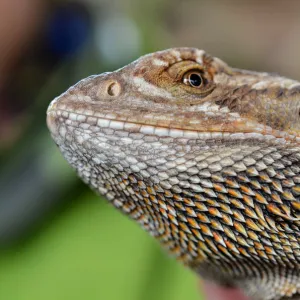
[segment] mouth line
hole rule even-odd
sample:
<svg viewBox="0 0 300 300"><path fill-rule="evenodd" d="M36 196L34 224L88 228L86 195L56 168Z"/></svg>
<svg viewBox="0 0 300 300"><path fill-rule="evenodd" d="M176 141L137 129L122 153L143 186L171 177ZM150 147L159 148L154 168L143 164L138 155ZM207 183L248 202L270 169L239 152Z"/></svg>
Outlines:
<svg viewBox="0 0 300 300"><path fill-rule="evenodd" d="M173 127L156 126L151 124L134 122L117 120L112 113L103 117L86 114L76 113L61 109L55 109L51 109L47 111L47 119L51 117L64 119L67 126L75 125L83 129L87 129L90 127L107 128L122 131L127 131L131 133L141 133L147 135L153 135L163 137L199 139L205 140L210 139L225 139L223 138L234 140L247 140L251 139L254 140L268 141L282 144L293 141L300 142L300 138L281 131L272 131L263 133L250 131L251 132L234 131L236 132L226 131L203 131L194 129L185 129Z"/></svg>

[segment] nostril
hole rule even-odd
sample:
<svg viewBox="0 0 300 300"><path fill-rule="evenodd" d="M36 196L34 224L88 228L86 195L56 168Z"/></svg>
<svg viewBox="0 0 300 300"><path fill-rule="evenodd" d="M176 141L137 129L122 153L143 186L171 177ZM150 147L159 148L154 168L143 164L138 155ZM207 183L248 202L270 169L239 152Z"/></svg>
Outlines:
<svg viewBox="0 0 300 300"><path fill-rule="evenodd" d="M108 85L107 90L108 95L113 96L118 96L120 94L121 88L119 83L117 82L113 82Z"/></svg>
<svg viewBox="0 0 300 300"><path fill-rule="evenodd" d="M112 98L114 98L120 95L121 93L121 85L118 81L114 80L107 80L105 81L100 83L97 94L98 99L101 100L108 100Z"/></svg>

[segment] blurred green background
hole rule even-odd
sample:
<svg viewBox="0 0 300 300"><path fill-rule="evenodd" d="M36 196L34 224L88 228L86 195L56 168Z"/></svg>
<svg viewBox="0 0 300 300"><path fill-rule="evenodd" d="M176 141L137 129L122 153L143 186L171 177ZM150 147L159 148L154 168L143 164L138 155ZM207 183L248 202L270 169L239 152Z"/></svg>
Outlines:
<svg viewBox="0 0 300 300"><path fill-rule="evenodd" d="M50 137L45 124L45 112L50 101L80 79L89 75L116 69L146 53L176 46L189 46L201 48L237 67L275 72L294 78L300 77L299 1L257 1L214 0L210 1L182 0L121 0L117 1L101 0L54 1L30 0L0 0L0 267L0 300L30 300L135 299L190 299L203 299L196 276L169 257L160 249L159 245L136 225L95 195L77 179L76 175L63 159Z"/></svg>

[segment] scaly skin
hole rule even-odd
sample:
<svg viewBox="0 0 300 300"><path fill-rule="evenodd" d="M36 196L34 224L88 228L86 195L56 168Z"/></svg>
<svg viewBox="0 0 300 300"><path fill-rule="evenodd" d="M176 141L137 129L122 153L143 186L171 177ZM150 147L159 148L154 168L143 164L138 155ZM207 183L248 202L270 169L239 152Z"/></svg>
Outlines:
<svg viewBox="0 0 300 300"><path fill-rule="evenodd" d="M105 196L113 205L135 220L153 236L157 238L169 252L204 278L240 288L253 299L300 299L300 139L299 135L300 83L283 77L231 68L219 59L210 56L201 50L188 48L175 48L147 55L117 71L89 77L82 80L52 102L47 113L47 123L53 137L64 156L77 171L80 177L98 193Z"/></svg>

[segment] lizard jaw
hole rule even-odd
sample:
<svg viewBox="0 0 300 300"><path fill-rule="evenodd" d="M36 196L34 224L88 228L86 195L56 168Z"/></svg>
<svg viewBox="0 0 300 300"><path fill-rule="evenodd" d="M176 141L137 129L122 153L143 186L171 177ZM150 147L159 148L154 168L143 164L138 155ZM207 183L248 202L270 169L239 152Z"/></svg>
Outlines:
<svg viewBox="0 0 300 300"><path fill-rule="evenodd" d="M58 134L64 139L65 125L76 127L83 131L87 130L96 132L98 129L109 128L116 131L126 131L130 133L141 133L145 135L151 135L161 137L183 138L188 139L199 139L204 140L215 139L244 140L251 139L269 141L269 142L282 144L294 139L296 138L291 135L282 136L279 132L277 136L273 134L264 134L256 132L247 132L239 131L235 132L213 131L192 130L166 127L149 125L144 123L136 123L106 118L91 116L83 114L79 114L56 108L57 104L57 100L53 100L47 112L47 125L54 137Z"/></svg>

